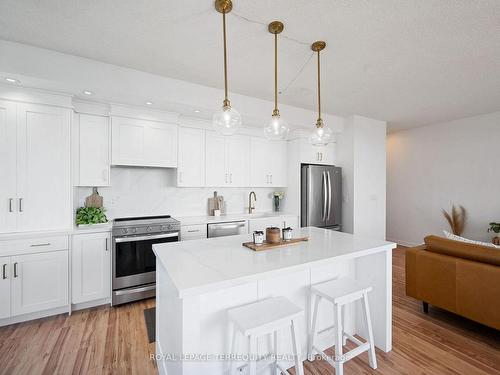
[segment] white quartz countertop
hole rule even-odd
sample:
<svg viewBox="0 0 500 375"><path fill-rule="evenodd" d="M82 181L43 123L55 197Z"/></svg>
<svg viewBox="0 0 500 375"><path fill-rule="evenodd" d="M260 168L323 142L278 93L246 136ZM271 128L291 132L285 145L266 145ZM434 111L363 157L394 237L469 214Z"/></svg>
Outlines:
<svg viewBox="0 0 500 375"><path fill-rule="evenodd" d="M181 297L200 294L246 283L264 276L268 277L285 272L291 272L315 265L325 264L336 259L350 259L396 248L396 244L371 238L312 227L298 229L294 231L294 237L309 237L309 241L284 247L256 252L242 246L243 242L251 241L251 235L244 235L195 240L153 245L153 249L159 263L163 266ZM157 266L157 272L165 272L161 268Z"/></svg>
<svg viewBox="0 0 500 375"><path fill-rule="evenodd" d="M252 219L256 219L278 217L287 217L291 216L298 217L298 215L282 212L257 212L250 214L246 213L242 213L238 214L236 213L228 214L220 216L175 216L175 219L179 220L182 225L191 225L224 222L236 221L240 221Z"/></svg>

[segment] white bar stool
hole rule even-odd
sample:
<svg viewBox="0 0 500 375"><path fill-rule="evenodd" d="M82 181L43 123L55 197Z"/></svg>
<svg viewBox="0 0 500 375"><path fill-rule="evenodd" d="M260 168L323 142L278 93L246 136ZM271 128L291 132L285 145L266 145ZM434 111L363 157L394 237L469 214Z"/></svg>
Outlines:
<svg viewBox="0 0 500 375"><path fill-rule="evenodd" d="M311 328L309 335L308 358L312 359L315 351L335 369L335 375L343 375L343 364L347 361L364 352L368 351L370 367L376 369L377 365L368 299L368 293L372 290L372 286L367 286L353 279L348 278L344 278L317 284L311 287L312 298L315 298L313 315ZM334 325L329 328L334 328L335 336L335 361L328 357L325 353L315 346L318 306L323 298L334 304ZM343 331L343 327L342 310L344 306L360 299L362 300L364 314L368 335L367 342L363 342ZM343 354L343 347L348 339L359 346Z"/></svg>
<svg viewBox="0 0 500 375"><path fill-rule="evenodd" d="M232 335L229 351L230 355L235 351L237 331L241 332L248 340L248 358L249 375L255 375L257 372L257 362L252 360L252 355L256 355L257 337L265 335L273 334L274 339L273 352L275 358L271 361L267 361L258 371L271 365L273 366L273 374L290 374L277 362L278 350L278 330L289 326L291 331L292 345L294 357L296 374L303 375L303 365L300 356L300 342L297 331L297 318L303 315L303 310L284 297L275 297L256 302L251 304L235 308L228 310L228 315L230 328ZM234 360L232 357L229 363L228 374L234 374Z"/></svg>

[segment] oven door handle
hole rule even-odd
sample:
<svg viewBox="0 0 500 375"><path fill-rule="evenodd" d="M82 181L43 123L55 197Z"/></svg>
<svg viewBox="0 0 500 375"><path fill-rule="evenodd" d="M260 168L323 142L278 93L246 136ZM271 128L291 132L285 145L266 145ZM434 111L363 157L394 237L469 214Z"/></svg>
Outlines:
<svg viewBox="0 0 500 375"><path fill-rule="evenodd" d="M130 242L135 242L145 240L149 240L167 238L177 237L179 236L179 232L175 232L171 233L156 235L151 235L131 237L118 237L113 240L117 243Z"/></svg>

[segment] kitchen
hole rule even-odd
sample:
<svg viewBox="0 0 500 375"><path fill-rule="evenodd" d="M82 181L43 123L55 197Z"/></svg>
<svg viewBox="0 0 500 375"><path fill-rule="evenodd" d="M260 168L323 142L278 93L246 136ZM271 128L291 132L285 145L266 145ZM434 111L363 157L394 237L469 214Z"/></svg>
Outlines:
<svg viewBox="0 0 500 375"><path fill-rule="evenodd" d="M0 150L0 177L5 183L0 188L0 258L2 266L0 325L6 327L43 318L74 315L97 308L119 311L157 296L157 259L152 252L155 247L228 239L212 238L223 236L242 242L269 228L290 228L293 239L302 234L312 237L310 244L317 244L318 232L304 232L303 227L315 226L332 233L339 231L376 238L356 249L362 257L367 249L391 245L378 241L384 239L385 197L385 122L354 115L343 117L282 104L278 107L290 122L290 132L280 139L273 139L262 129L269 121L269 108L277 110L279 103L236 94L230 96L241 110L244 122L231 136L217 130L211 118L213 110L228 93L221 90L54 52L0 40L0 48L12 64L23 68L17 72L7 65L2 67L4 81L0 86ZM387 305L387 246L375 261L383 264L371 282L376 288L374 295L383 295L384 304L375 304L376 311ZM331 139L319 145L310 142L311 125L316 117L331 130ZM376 334L375 345L390 351L390 333ZM343 276L354 276L367 266L353 259ZM79 219L82 207L100 210L100 219ZM19 61L36 61L42 59L48 64L42 69L35 64L24 66ZM377 322L390 320L390 313L384 312L373 318ZM295 247L296 253L307 251L307 244ZM215 193L218 197L216 206L210 206ZM332 278L340 276L337 271L327 274ZM336 256L322 254L333 262ZM128 94L133 86L139 94ZM346 324L355 326L352 316ZM330 237L331 241L341 241L339 237ZM291 251L291 246L276 253ZM152 322L138 323L150 327ZM98 80L102 73L107 81Z"/></svg>

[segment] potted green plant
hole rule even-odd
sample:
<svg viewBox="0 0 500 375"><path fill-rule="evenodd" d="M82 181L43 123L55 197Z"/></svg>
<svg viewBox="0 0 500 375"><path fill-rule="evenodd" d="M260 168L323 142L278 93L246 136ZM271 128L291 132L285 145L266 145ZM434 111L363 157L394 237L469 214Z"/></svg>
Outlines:
<svg viewBox="0 0 500 375"><path fill-rule="evenodd" d="M498 237L499 232L500 234L500 223L492 222L489 224L488 232L494 232L497 236L495 236L492 240L493 243L497 245L500 245L500 237Z"/></svg>
<svg viewBox="0 0 500 375"><path fill-rule="evenodd" d="M108 222L107 218L105 214L105 208L101 207L79 207L76 212L76 224L79 226L90 225L103 224Z"/></svg>

